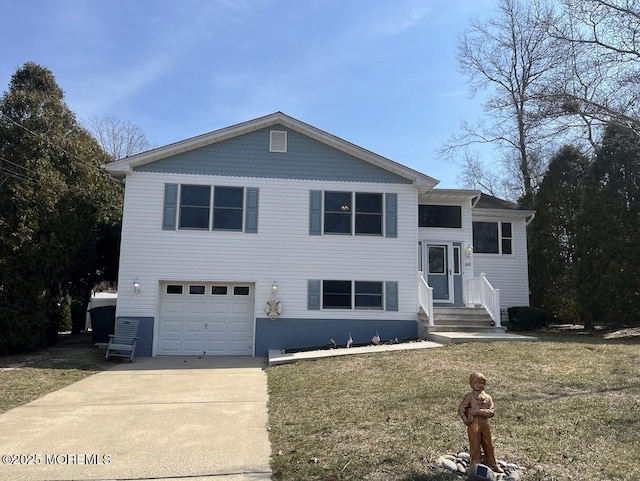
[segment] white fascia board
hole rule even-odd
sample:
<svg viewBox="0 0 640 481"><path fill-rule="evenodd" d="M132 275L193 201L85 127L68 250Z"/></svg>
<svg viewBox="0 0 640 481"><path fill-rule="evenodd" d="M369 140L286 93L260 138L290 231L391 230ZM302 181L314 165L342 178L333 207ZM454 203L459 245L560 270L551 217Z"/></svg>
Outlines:
<svg viewBox="0 0 640 481"><path fill-rule="evenodd" d="M528 217L535 215L535 211L530 210L508 209L495 209L477 208L473 208L472 211L472 217L482 217L505 218L521 218L525 219Z"/></svg>
<svg viewBox="0 0 640 481"><path fill-rule="evenodd" d="M423 195L420 201L423 202L428 201L451 202L466 202L480 196L481 192L477 190L455 189L434 189Z"/></svg>

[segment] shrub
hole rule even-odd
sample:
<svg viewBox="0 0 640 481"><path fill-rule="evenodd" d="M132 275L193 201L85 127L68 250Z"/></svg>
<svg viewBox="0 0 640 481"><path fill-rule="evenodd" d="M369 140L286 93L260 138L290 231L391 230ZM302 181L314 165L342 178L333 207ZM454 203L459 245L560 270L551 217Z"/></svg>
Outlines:
<svg viewBox="0 0 640 481"><path fill-rule="evenodd" d="M514 330L523 331L540 329L545 327L551 322L551 317L543 309L524 306L508 307L509 328Z"/></svg>

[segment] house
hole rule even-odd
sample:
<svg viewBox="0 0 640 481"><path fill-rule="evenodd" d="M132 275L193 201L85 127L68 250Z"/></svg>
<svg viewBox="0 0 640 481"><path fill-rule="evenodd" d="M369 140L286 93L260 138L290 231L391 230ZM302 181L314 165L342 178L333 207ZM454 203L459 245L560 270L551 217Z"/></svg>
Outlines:
<svg viewBox="0 0 640 481"><path fill-rule="evenodd" d="M126 182L116 316L140 320L137 355L266 355L268 350L323 345L333 339L341 346L351 337L356 343L369 341L376 333L383 339L418 337L422 318L432 324L434 305L482 305L500 322L500 310L515 305L528 305L526 224L533 214L472 190L435 189L438 180L369 151L279 112L145 152L106 165L107 172Z"/></svg>

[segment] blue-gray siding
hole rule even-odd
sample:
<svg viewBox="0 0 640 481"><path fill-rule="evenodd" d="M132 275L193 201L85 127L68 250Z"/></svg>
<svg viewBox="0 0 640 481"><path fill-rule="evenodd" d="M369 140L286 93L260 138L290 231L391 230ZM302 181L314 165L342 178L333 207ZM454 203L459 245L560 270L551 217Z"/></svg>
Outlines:
<svg viewBox="0 0 640 481"><path fill-rule="evenodd" d="M154 317L149 317L123 316L118 316L118 319L124 318L128 319L139 320L138 333L138 339L134 353L134 357L152 357Z"/></svg>
<svg viewBox="0 0 640 481"><path fill-rule="evenodd" d="M314 180L410 184L410 180L393 173L280 125L276 125L262 129L163 159L134 168L137 172L152 172L268 178ZM288 134L288 145L286 153L269 152L270 130L286 130Z"/></svg>
<svg viewBox="0 0 640 481"><path fill-rule="evenodd" d="M393 339L412 339L418 337L418 325L416 320L360 320L338 319L301 319L281 318L274 321L267 318L256 318L255 356L267 356L269 349L293 349L328 345L330 338L334 339L338 346L345 346L350 334L355 344L369 343L377 331L382 341Z"/></svg>

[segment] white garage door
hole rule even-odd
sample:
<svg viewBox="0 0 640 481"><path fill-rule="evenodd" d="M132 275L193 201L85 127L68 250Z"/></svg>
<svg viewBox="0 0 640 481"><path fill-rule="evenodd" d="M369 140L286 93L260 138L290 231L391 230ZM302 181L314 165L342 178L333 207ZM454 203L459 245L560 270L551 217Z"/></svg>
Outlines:
<svg viewBox="0 0 640 481"><path fill-rule="evenodd" d="M252 355L253 350L254 300L254 285L237 283L222 284L218 283L178 282L161 283L161 295L158 340L158 355Z"/></svg>

